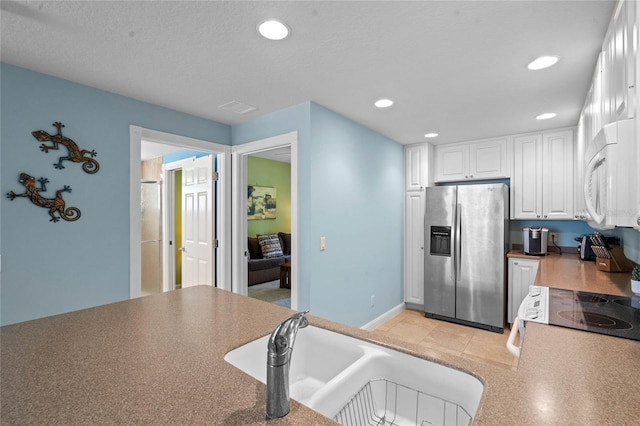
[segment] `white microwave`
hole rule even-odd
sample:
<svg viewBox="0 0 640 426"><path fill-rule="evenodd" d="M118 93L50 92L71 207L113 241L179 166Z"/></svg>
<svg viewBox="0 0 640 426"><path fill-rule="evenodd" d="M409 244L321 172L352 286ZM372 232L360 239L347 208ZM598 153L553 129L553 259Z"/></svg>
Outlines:
<svg viewBox="0 0 640 426"><path fill-rule="evenodd" d="M635 119L627 119L605 125L598 133L586 151L585 160L584 194L586 207L591 219L588 223L595 229L610 229L616 226L636 227L640 226L640 205L638 167L638 143Z"/></svg>

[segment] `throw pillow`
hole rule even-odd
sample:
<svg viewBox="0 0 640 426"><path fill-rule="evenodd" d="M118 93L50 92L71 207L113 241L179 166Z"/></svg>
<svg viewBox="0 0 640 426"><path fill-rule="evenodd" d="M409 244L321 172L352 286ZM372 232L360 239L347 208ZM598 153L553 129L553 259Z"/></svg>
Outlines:
<svg viewBox="0 0 640 426"><path fill-rule="evenodd" d="M248 248L250 259L263 259L262 250L259 243L258 238L253 237L249 237L248 240Z"/></svg>
<svg viewBox="0 0 640 426"><path fill-rule="evenodd" d="M264 258L268 258L279 257L283 256L283 252L280 243L279 237L275 233L270 235L258 235L258 239L262 252Z"/></svg>
<svg viewBox="0 0 640 426"><path fill-rule="evenodd" d="M278 235L280 237L282 250L283 250L283 254L286 256L291 254L291 235L292 234L288 233L279 232Z"/></svg>

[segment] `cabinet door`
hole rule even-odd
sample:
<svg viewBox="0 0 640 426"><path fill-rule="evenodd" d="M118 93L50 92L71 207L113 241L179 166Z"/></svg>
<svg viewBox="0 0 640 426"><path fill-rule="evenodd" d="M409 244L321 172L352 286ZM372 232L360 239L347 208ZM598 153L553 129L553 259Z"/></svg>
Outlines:
<svg viewBox="0 0 640 426"><path fill-rule="evenodd" d="M518 312L517 312L524 298L529 293L529 286L534 284L535 279L538 267L539 261L519 258L510 258L508 269L508 322L512 325Z"/></svg>
<svg viewBox="0 0 640 426"><path fill-rule="evenodd" d="M475 143L469 144L469 179L492 179L509 177L508 174L507 142L506 137L489 141Z"/></svg>
<svg viewBox="0 0 640 426"><path fill-rule="evenodd" d="M511 189L512 210L511 215L512 219L540 219L542 215L542 136L538 134L533 135L519 136L514 138L514 151L513 174Z"/></svg>
<svg viewBox="0 0 640 426"><path fill-rule="evenodd" d="M457 145L453 146L436 146L436 181L461 181L469 178L469 145Z"/></svg>
<svg viewBox="0 0 640 426"><path fill-rule="evenodd" d="M570 130L552 133L543 134L543 185L542 218L555 220L566 219L573 219L574 185L574 148L573 131Z"/></svg>
<svg viewBox="0 0 640 426"><path fill-rule="evenodd" d="M589 127L587 107L585 107L582 112L579 119L577 128L576 137L574 161L574 219L587 220L587 215L583 189L584 185L585 163L585 156ZM588 94L586 104L590 100Z"/></svg>
<svg viewBox="0 0 640 426"><path fill-rule="evenodd" d="M405 186L407 191L416 190L420 190L428 185L426 183L427 177L427 150L425 144L421 144L417 145L405 146Z"/></svg>
<svg viewBox="0 0 640 426"><path fill-rule="evenodd" d="M406 206L405 231L405 302L423 305L424 301L424 229L425 195L426 191L406 192L405 202Z"/></svg>

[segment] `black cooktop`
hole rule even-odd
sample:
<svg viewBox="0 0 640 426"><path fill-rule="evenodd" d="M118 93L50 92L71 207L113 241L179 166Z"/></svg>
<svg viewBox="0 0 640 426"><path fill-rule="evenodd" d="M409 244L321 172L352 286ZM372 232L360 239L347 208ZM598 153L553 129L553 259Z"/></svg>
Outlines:
<svg viewBox="0 0 640 426"><path fill-rule="evenodd" d="M630 339L640 341L640 297L634 297L618 296L549 288L549 324Z"/></svg>

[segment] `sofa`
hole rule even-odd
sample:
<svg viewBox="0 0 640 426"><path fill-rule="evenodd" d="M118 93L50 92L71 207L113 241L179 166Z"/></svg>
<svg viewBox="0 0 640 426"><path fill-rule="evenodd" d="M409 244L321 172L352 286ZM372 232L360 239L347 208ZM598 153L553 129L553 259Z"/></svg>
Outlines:
<svg viewBox="0 0 640 426"><path fill-rule="evenodd" d="M291 233L278 232L277 234L261 235L248 238L248 251L249 255L248 266L248 286L254 285L280 279L280 265L291 261ZM281 251L278 251L278 243Z"/></svg>

